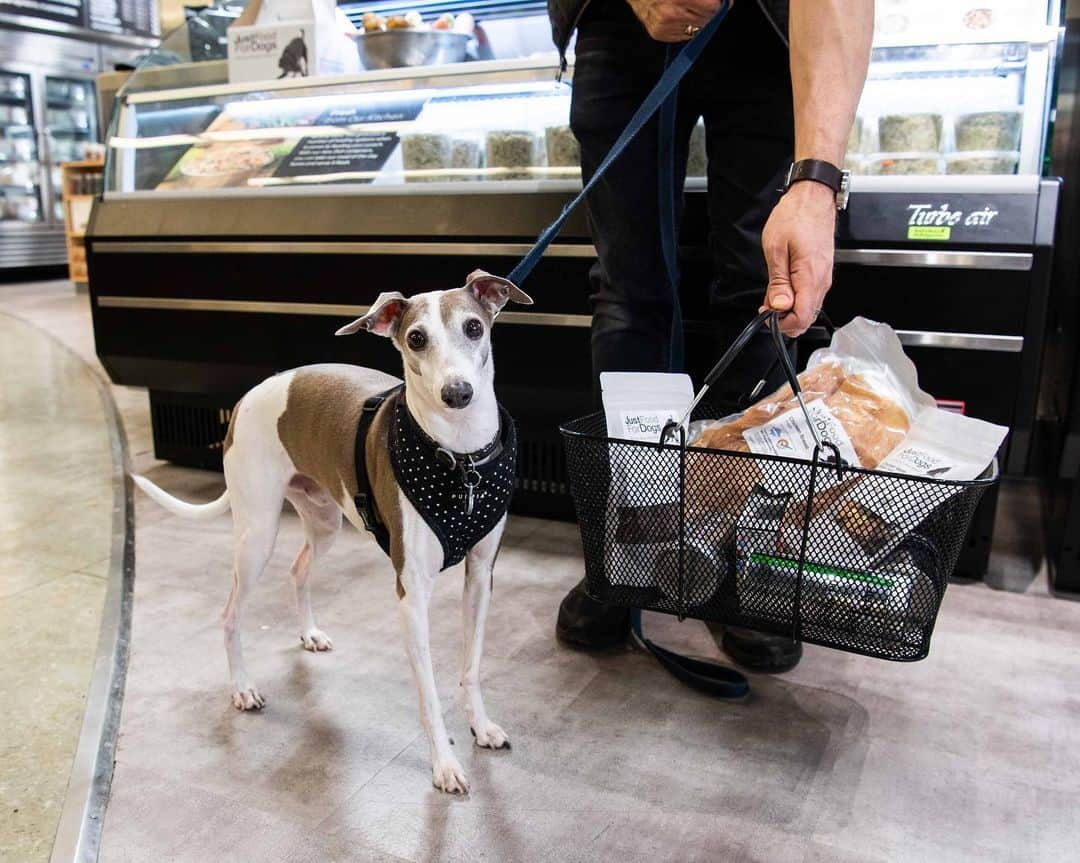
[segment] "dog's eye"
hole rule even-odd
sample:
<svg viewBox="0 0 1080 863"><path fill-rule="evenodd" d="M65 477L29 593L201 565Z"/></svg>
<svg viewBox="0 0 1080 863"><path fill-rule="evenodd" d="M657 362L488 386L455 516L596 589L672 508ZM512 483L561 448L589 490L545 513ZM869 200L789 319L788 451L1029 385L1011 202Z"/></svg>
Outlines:
<svg viewBox="0 0 1080 863"><path fill-rule="evenodd" d="M483 333L483 326L479 319L471 318L464 323L464 331L467 337L473 340L479 339Z"/></svg>
<svg viewBox="0 0 1080 863"><path fill-rule="evenodd" d="M420 330L411 330L407 336L407 342L410 348L415 351L423 350L427 343L427 338L425 333Z"/></svg>

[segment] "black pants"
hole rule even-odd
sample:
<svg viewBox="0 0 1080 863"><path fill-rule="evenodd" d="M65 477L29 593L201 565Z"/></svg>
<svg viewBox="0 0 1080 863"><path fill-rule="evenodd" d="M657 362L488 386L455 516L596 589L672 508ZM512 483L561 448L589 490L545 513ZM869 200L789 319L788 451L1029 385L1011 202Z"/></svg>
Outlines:
<svg viewBox="0 0 1080 863"><path fill-rule="evenodd" d="M791 84L787 49L754 1L737 3L679 89L677 118L675 181L680 190L684 181L690 135L699 118L705 121L708 161L709 245L714 283L696 287L711 294L717 353L728 345L761 305L768 276L760 244L761 232L774 203L794 147ZM615 162L588 198L591 227L599 258L591 273L593 311L592 348L594 382L601 371L662 371L670 368L671 291L664 265L660 241L657 174L657 125L655 119ZM583 174L589 178L663 71L666 46L651 39L624 0L592 0L579 24L571 112L571 126L581 145ZM722 383L718 396L728 401L747 391L771 365L772 347L765 336L748 347Z"/></svg>

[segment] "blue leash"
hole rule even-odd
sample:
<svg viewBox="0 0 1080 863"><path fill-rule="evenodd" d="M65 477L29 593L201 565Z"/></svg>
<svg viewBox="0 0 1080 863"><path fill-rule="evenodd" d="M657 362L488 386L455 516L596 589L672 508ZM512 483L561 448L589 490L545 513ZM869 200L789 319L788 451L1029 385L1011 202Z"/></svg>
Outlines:
<svg viewBox="0 0 1080 863"><path fill-rule="evenodd" d="M675 92L680 82L702 53L730 9L730 0L724 0L717 14L680 50L671 57L662 76L638 109L580 193L566 205L560 215L540 236L533 247L521 260L507 278L516 285L522 285L560 231L571 214L585 199L588 193L652 117ZM674 105L672 105L669 120L674 121Z"/></svg>
<svg viewBox="0 0 1080 863"><path fill-rule="evenodd" d="M679 293L679 279L674 171L674 148L678 85L702 53L730 10L730 2L723 0L717 14L681 50L669 47L662 76L638 109L580 193L565 206L559 216L540 236L532 248L507 277L513 284L522 285L558 234L573 211L653 116L659 112L658 177L658 205L663 256L673 302L669 362L671 371L681 371L684 361L683 326ZM656 644L643 635L641 609L631 609L631 629L638 643L647 650L674 676L688 685L720 698L733 699L744 697L749 691L748 679L737 671L712 662L686 657Z"/></svg>

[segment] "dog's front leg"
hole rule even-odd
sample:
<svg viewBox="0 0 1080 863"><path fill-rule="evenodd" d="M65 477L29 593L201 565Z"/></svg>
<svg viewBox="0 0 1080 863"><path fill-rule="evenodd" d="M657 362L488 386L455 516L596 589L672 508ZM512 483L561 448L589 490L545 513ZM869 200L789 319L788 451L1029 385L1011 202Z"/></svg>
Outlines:
<svg viewBox="0 0 1080 863"><path fill-rule="evenodd" d="M464 664L461 682L467 718L476 742L481 747L494 749L509 748L509 739L504 730L488 718L483 701L479 680L481 658L483 653L484 633L492 587L492 573L505 523L505 518L479 543L467 555L463 601L464 648Z"/></svg>
<svg viewBox="0 0 1080 863"><path fill-rule="evenodd" d="M434 582L431 569L419 567L407 560L400 575L403 594L399 600L399 612L404 632L408 655L419 694L421 720L428 738L433 774L433 784L441 790L452 793L467 793L468 787L463 769L451 750L451 744L444 722L434 677L430 647L428 606Z"/></svg>

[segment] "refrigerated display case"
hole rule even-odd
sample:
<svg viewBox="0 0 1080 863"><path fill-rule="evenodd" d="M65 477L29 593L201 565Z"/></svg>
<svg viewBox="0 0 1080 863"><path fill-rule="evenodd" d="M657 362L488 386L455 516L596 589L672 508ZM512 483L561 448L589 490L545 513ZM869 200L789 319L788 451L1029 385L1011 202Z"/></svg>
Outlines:
<svg viewBox="0 0 1080 863"><path fill-rule="evenodd" d="M98 143L96 97L93 81L86 79L46 75L45 80L46 108L45 113L46 160L45 166L50 178L52 217L61 223L64 219L63 202L63 180L60 166L65 162L77 162L86 159L89 154L88 147Z"/></svg>
<svg viewBox="0 0 1080 863"><path fill-rule="evenodd" d="M28 74L0 70L0 129L4 138L0 142L0 188L2 195L0 216L6 228L10 222L20 225L36 225L42 218L41 166L39 159L32 96L32 79Z"/></svg>
<svg viewBox="0 0 1080 863"><path fill-rule="evenodd" d="M93 75L116 60L132 60L141 48L109 45L22 30L0 30L0 270L58 266L67 262L59 164L84 158L89 144L100 142ZM155 43L138 40L143 46Z"/></svg>
<svg viewBox="0 0 1080 863"><path fill-rule="evenodd" d="M109 137L105 194L88 233L90 282L98 353L115 382L150 387L157 455L189 463L217 465L229 409L242 391L273 371L313 361L341 360L395 370L398 357L382 339L329 339L340 319L357 313L388 287L410 292L455 286L475 267L506 273L581 186L576 147L567 127L573 66L558 81L556 57L369 72L359 76L228 85L214 63L139 71L122 94ZM970 413L1013 427L1005 461L1014 473L1026 470L1057 197L1057 182L1041 177L1057 39L1055 11L1042 2L985 4L1002 14L967 16L968 3L937 2L934 30L921 21L901 32L895 17L926 3L880 3L879 35L851 149L856 170L849 209L840 222L835 284L827 308L838 322L859 314L893 323L919 367L925 388ZM529 281L537 306L503 314L495 334L500 396L520 420L519 510L572 516L556 423L590 409L588 271L595 257L584 214L577 213ZM707 297L709 266L702 135L693 136L682 240L683 284L689 370L699 376L717 356ZM994 509L990 500L972 542L971 575L984 569Z"/></svg>

